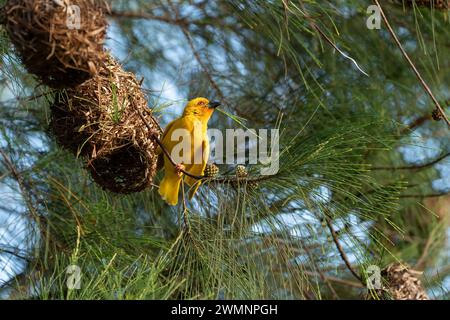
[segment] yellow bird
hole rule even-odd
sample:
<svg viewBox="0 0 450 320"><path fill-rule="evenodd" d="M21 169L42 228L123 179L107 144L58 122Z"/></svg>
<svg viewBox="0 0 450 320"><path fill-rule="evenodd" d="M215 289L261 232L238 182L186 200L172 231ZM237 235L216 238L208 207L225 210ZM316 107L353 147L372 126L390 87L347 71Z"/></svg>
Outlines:
<svg viewBox="0 0 450 320"><path fill-rule="evenodd" d="M203 175L209 156L209 143L207 135L207 124L215 109L221 104L215 100L210 102L207 98L198 97L188 102L181 117L169 123L164 132L161 140L162 144L172 157L179 156L186 161L181 161L175 167L159 147L158 152L160 156L163 156L165 175L159 186L159 193L164 200L170 205L176 205L178 202L178 197L180 186L184 176L182 170L196 176ZM184 181L191 187L189 194L190 200L196 192L201 182L194 178L187 176ZM180 151L180 144L184 141L190 144L188 148L184 148ZM173 151L180 154L172 154Z"/></svg>

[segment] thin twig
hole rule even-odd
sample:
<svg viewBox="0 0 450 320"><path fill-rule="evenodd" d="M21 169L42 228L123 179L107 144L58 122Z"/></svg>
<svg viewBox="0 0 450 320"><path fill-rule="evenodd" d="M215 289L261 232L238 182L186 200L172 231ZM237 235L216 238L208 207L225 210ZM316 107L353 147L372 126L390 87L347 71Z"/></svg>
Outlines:
<svg viewBox="0 0 450 320"><path fill-rule="evenodd" d="M355 288L365 288L366 286L360 282L356 282L351 280L343 279L328 275L323 272L325 270L321 270L323 275L327 281L333 282L339 284ZM317 271L303 270L302 268L301 272L306 275L312 277L321 277L321 276ZM286 272L283 268L274 268L273 271L275 272L279 272L281 273Z"/></svg>
<svg viewBox="0 0 450 320"><path fill-rule="evenodd" d="M13 251L2 248L0 248L0 254L4 253L7 254L14 256L20 259L24 260L28 262L31 262L31 260L27 257L21 255Z"/></svg>
<svg viewBox="0 0 450 320"><path fill-rule="evenodd" d="M430 285L434 285L436 282L445 280L443 279L448 276L450 272L450 265L447 264L446 266L438 267L436 271L432 274L430 274L427 278L427 284Z"/></svg>
<svg viewBox="0 0 450 320"><path fill-rule="evenodd" d="M3 289L12 287L13 284L19 284L19 282L23 282L23 279L27 277L28 273L25 271L22 272L18 274L17 274L5 281L0 282L0 289ZM8 294L8 299L10 299L14 296L11 294L9 296Z"/></svg>
<svg viewBox="0 0 450 320"><path fill-rule="evenodd" d="M402 135L408 133L413 130L425 123L427 121L432 119L432 115L428 113L429 114L427 114L420 116L413 121L405 128L400 131L401 136Z"/></svg>
<svg viewBox="0 0 450 320"><path fill-rule="evenodd" d="M357 280L359 280L364 286L364 283L361 277L353 268L339 241L338 237L328 217L328 216L325 215L325 220L328 227L332 236L333 242L334 242L336 247L339 252L341 257L345 264L347 268Z"/></svg>
<svg viewBox="0 0 450 320"><path fill-rule="evenodd" d="M17 182L20 190L25 202L30 212L36 220L37 223L39 223L41 217L39 215L33 205L33 201L30 192L25 185L24 179L23 178L9 157L4 150L0 148L0 153L2 156L4 160L3 162L10 171L12 175Z"/></svg>
<svg viewBox="0 0 450 320"><path fill-rule="evenodd" d="M406 194L400 195L397 197L402 198L428 198L439 197L444 196L450 194L450 190L449 192L436 193L424 194Z"/></svg>
<svg viewBox="0 0 450 320"><path fill-rule="evenodd" d="M139 12L135 12L127 11L129 12L119 11L111 11L108 15L114 18L123 18L140 19L153 20L179 26L182 25L187 25L192 24L201 25L208 24L201 21L189 21L185 19L174 19L170 17L166 16L159 16L148 13L143 11Z"/></svg>
<svg viewBox="0 0 450 320"><path fill-rule="evenodd" d="M424 164L418 165L409 166L389 167L382 167L384 166L376 167L372 167L371 170L389 170L393 171L400 170L419 170L427 168L432 166L437 163L438 163L443 160L450 156L450 152L448 152L432 161Z"/></svg>
<svg viewBox="0 0 450 320"><path fill-rule="evenodd" d="M7 171L5 172L0 174L0 181L9 176L10 172L11 171Z"/></svg>
<svg viewBox="0 0 450 320"><path fill-rule="evenodd" d="M428 259L430 249L434 241L433 234L433 232L430 232L430 233L423 249L420 257L416 263L414 267L414 269L420 270L424 270L423 269L425 265L427 257Z"/></svg>
<svg viewBox="0 0 450 320"><path fill-rule="evenodd" d="M378 0L374 0L375 4L377 5L380 10L381 15L391 35L405 58L414 72L421 84L432 100L440 114L450 128L450 121L447 117L444 110L434 95L429 87L424 80L412 61L409 56L404 49L388 20Z"/></svg>
<svg viewBox="0 0 450 320"><path fill-rule="evenodd" d="M275 178L279 176L278 174L273 174L275 175L262 175L251 177L246 177L242 178L242 177L231 176L226 176L215 178L209 178L208 177L207 182L218 183L224 183L237 182L239 181L243 183L245 182L249 183L250 182L258 182L268 180Z"/></svg>
<svg viewBox="0 0 450 320"><path fill-rule="evenodd" d="M152 116L150 117L152 118L150 118L153 123L157 128L160 134L162 135L164 132L164 131L158 121ZM151 112L150 109L147 109L147 114L148 112L151 116Z"/></svg>
<svg viewBox="0 0 450 320"><path fill-rule="evenodd" d="M322 276L323 276L329 281L337 283L343 285L356 288L363 288L366 287L362 284L358 282L353 281L339 278L332 276L327 275L322 272ZM302 270L303 273L309 276L321 276L317 272L305 270Z"/></svg>

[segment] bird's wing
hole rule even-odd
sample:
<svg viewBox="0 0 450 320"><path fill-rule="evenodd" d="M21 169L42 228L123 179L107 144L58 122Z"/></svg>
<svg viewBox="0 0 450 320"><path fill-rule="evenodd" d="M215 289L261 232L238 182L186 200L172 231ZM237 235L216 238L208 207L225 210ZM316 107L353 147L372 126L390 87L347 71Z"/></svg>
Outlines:
<svg viewBox="0 0 450 320"><path fill-rule="evenodd" d="M174 124L178 119L171 121L166 127L164 130L164 131L160 138L160 142L161 140L162 142L167 135L169 131L171 131L172 128ZM163 154L162 150L158 145L157 151L156 149L156 154L161 155Z"/></svg>
<svg viewBox="0 0 450 320"><path fill-rule="evenodd" d="M158 171L162 169L164 166L164 153L159 145L156 150L156 154L158 155L157 162L157 166L156 170ZM161 140L162 142L167 135L169 131L171 131L172 128L176 120L173 120L167 125L163 133L160 138L160 142Z"/></svg>
<svg viewBox="0 0 450 320"><path fill-rule="evenodd" d="M165 139L164 138L167 134L172 128L177 121L181 119L176 119L172 121L166 126L166 127L163 134L162 135L161 139Z"/></svg>
<svg viewBox="0 0 450 320"><path fill-rule="evenodd" d="M180 142L177 140L172 142L172 136L175 130L180 129L186 130L186 134L190 135L190 138L192 138L194 130L194 126L193 119L190 119L190 117L184 117L177 119L170 123L165 131L162 139L162 143L168 152L171 153L175 146L177 146ZM183 151L183 156L187 158L192 160L193 150L192 148L184 148ZM168 159L164 161L164 166L166 170L173 166ZM186 141L189 142L192 146L192 141ZM165 160L168 157L164 157Z"/></svg>
<svg viewBox="0 0 450 320"><path fill-rule="evenodd" d="M171 205L176 205L178 201L178 194L182 179L177 173L173 165L172 164L163 153L160 149L160 155L163 159L163 163L165 170L164 177L160 184L159 189L159 193L164 200ZM187 123L181 118L173 121L166 127L165 131L162 136L161 141L166 150L171 153L174 147L178 142L176 141L171 141L172 134L176 129L181 128L185 128Z"/></svg>

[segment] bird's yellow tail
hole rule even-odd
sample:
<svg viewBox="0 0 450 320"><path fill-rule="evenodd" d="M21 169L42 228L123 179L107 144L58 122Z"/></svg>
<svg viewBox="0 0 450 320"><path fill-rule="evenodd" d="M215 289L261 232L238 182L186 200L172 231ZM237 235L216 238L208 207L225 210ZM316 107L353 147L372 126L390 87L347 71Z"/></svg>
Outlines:
<svg viewBox="0 0 450 320"><path fill-rule="evenodd" d="M169 205L177 205L178 201L178 196L181 180L181 178L176 175L169 175L169 176L166 174L159 186L159 194L161 195L162 199L166 201Z"/></svg>

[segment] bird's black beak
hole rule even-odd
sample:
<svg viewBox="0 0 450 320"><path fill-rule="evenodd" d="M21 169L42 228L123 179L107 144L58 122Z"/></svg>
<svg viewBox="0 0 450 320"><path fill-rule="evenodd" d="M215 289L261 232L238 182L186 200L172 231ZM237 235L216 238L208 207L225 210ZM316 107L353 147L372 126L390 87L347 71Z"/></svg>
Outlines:
<svg viewBox="0 0 450 320"><path fill-rule="evenodd" d="M221 103L217 101L210 101L208 105L208 107L214 109L221 105Z"/></svg>

